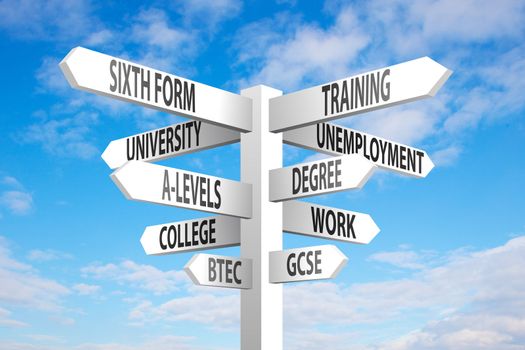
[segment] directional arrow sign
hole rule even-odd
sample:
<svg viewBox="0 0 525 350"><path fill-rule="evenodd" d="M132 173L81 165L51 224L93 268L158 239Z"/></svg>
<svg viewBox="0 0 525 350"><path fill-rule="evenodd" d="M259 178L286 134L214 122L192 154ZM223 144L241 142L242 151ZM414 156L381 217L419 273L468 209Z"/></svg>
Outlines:
<svg viewBox="0 0 525 350"><path fill-rule="evenodd" d="M239 141L240 137L239 132L205 123L198 121L188 121L120 139L112 141L101 156L111 169L120 167L131 160L156 161L179 155L207 149Z"/></svg>
<svg viewBox="0 0 525 350"><path fill-rule="evenodd" d="M81 47L77 47L70 51L60 64L61 69L72 87L102 95L108 96L162 111L221 125L245 132L251 130L252 122L251 114L252 110L251 100L245 97L199 83L141 65L86 49Z"/></svg>
<svg viewBox="0 0 525 350"><path fill-rule="evenodd" d="M347 262L348 258L334 245L324 245L311 247L270 252L269 258L270 268L269 272L270 276L270 283L276 283L327 279L336 277L339 272Z"/></svg>
<svg viewBox="0 0 525 350"><path fill-rule="evenodd" d="M111 174L111 178L128 199L155 203L216 213L246 218L251 217L251 199L252 189L251 185L230 180L148 163L137 161L130 161Z"/></svg>
<svg viewBox="0 0 525 350"><path fill-rule="evenodd" d="M252 263L251 259L242 259L224 256L204 254L195 254L185 266L184 270L196 285L221 287L245 289L252 289Z"/></svg>
<svg viewBox="0 0 525 350"><path fill-rule="evenodd" d="M283 203L283 231L322 238L329 239L338 240L352 243L367 244L378 234L380 230L370 216L366 214L338 209L299 201L288 201Z"/></svg>
<svg viewBox="0 0 525 350"><path fill-rule="evenodd" d="M289 144L332 155L351 154L358 154L370 160L379 167L415 177L426 177L432 169L434 165L425 151L381 138L376 136L330 123L320 123L318 124L287 131L283 133L283 141Z"/></svg>
<svg viewBox="0 0 525 350"><path fill-rule="evenodd" d="M362 187L372 174L375 168L373 163L358 155L346 155L317 161L299 164L283 168L270 170L270 201L276 202L291 199L312 196L325 193L329 193Z"/></svg>
<svg viewBox="0 0 525 350"><path fill-rule="evenodd" d="M157 255L224 247L235 246L240 244L240 219L226 216L215 216L205 218L164 224L146 227L140 241L147 255Z"/></svg>
<svg viewBox="0 0 525 350"><path fill-rule="evenodd" d="M284 131L289 129L308 125L408 102L428 97L434 96L448 78L452 72L428 57L418 59L343 79L274 98L270 100L270 130L274 132Z"/></svg>

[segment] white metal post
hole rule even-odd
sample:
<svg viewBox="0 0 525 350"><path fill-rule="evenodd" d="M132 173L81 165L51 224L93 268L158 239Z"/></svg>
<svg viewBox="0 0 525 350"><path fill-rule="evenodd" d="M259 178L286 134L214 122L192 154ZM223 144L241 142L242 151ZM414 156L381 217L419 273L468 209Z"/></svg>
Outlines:
<svg viewBox="0 0 525 350"><path fill-rule="evenodd" d="M241 91L241 95L251 98L253 102L253 124L252 131L241 135L241 181L253 185L252 219L241 219L241 257L252 259L253 269L253 280L252 289L241 290L241 350L281 350L283 346L283 301L282 284L273 284L269 282L269 252L282 250L282 204L269 202L269 170L282 167L282 134L269 132L269 99L283 95L281 91L259 85Z"/></svg>

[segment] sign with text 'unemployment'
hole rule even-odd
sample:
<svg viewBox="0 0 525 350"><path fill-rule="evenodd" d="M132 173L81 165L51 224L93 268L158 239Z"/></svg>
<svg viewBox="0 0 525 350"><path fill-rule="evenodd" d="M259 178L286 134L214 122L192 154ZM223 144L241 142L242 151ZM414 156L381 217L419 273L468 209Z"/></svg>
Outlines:
<svg viewBox="0 0 525 350"><path fill-rule="evenodd" d="M128 199L148 202L221 214L245 218L251 217L252 191L252 185L226 179L143 162L137 161L130 161L112 173L111 178Z"/></svg>
<svg viewBox="0 0 525 350"><path fill-rule="evenodd" d="M159 255L216 248L235 246L240 245L240 219L234 217L224 216L209 217L184 221L151 226L147 226L140 240L147 255Z"/></svg>
<svg viewBox="0 0 525 350"><path fill-rule="evenodd" d="M271 283L276 283L315 280L335 278L347 262L348 258L334 245L324 245L322 246L317 246L279 251L270 252L269 260L270 266L269 274Z"/></svg>
<svg viewBox="0 0 525 350"><path fill-rule="evenodd" d="M298 234L312 236L320 238L337 240L346 242L362 244L368 244L378 234L380 230L370 216L366 214L328 207L300 201L288 201L283 203L283 231Z"/></svg>
<svg viewBox="0 0 525 350"><path fill-rule="evenodd" d="M332 155L353 154L358 154L371 161L379 167L415 177L426 177L433 168L434 164L425 151L388 140L369 134L352 129L329 123L321 123L317 124L287 131L283 133L283 142L293 145Z"/></svg>
<svg viewBox="0 0 525 350"><path fill-rule="evenodd" d="M346 155L322 160L299 164L287 167L270 170L270 200L275 202L341 191L350 189L361 188L372 174L375 168L373 164L362 156L356 155Z"/></svg>
<svg viewBox="0 0 525 350"><path fill-rule="evenodd" d="M103 159L111 169L116 169L131 160L156 161L184 154L195 152L240 141L240 133L236 131L220 127L199 121L188 121L120 139L112 141L105 150L102 155Z"/></svg>
<svg viewBox="0 0 525 350"><path fill-rule="evenodd" d="M250 131L252 126L252 105L250 99L219 89L134 63L80 47L76 47L70 51L60 64L61 69L72 87L102 95L108 96L165 112L220 125L245 132Z"/></svg>
<svg viewBox="0 0 525 350"><path fill-rule="evenodd" d="M343 79L270 99L270 131L278 132L331 120L391 106L433 96L441 87L453 72L427 57L418 59Z"/></svg>
<svg viewBox="0 0 525 350"><path fill-rule="evenodd" d="M248 289L252 288L252 261L249 259L241 259L232 257L204 254L195 254L183 269L196 285L222 287L231 288Z"/></svg>

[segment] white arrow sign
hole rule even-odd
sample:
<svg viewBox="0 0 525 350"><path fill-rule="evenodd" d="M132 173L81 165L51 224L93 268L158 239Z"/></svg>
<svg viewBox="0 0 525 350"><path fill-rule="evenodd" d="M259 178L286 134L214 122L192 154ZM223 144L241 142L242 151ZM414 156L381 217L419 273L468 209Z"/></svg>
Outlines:
<svg viewBox="0 0 525 350"><path fill-rule="evenodd" d="M370 160L379 167L407 175L421 178L427 176L429 172L433 169L434 165L425 151L388 140L369 134L352 129L329 123L320 123L318 124L287 131L283 133L283 140L285 143L332 155L353 154L358 154Z"/></svg>
<svg viewBox="0 0 525 350"><path fill-rule="evenodd" d="M283 231L297 234L306 235L327 239L339 240L352 243L367 244L378 234L380 230L370 216L366 214L317 205L310 203L298 201L288 201L283 203Z"/></svg>
<svg viewBox="0 0 525 350"><path fill-rule="evenodd" d="M240 219L226 216L215 216L204 218L170 223L146 227L140 241L147 255L158 255L207 249L235 246L240 245Z"/></svg>
<svg viewBox="0 0 525 350"><path fill-rule="evenodd" d="M128 199L149 202L222 214L246 218L251 217L251 205L252 185L221 178L138 161L130 161L111 174L111 178Z"/></svg>
<svg viewBox="0 0 525 350"><path fill-rule="evenodd" d="M274 202L297 198L305 197L357 188L361 188L372 174L376 167L369 161L358 155L348 155L299 164L283 168L270 170L270 200Z"/></svg>
<svg viewBox="0 0 525 350"><path fill-rule="evenodd" d="M141 65L90 50L80 47L71 50L60 64L61 69L72 87L102 95L108 96L158 110L229 127L243 132L251 131L252 121L251 115L252 109L251 100L242 96L173 75Z"/></svg>
<svg viewBox="0 0 525 350"><path fill-rule="evenodd" d="M270 252L269 254L270 266L269 274L271 283L276 283L300 281L328 279L336 277L337 275L347 262L348 258L334 245L324 245L311 247Z"/></svg>
<svg viewBox="0 0 525 350"><path fill-rule="evenodd" d="M242 259L224 256L204 254L195 254L185 266L184 270L196 285L246 289L252 288L252 263L251 259Z"/></svg>
<svg viewBox="0 0 525 350"><path fill-rule="evenodd" d="M435 95L448 78L452 72L428 57L418 59L321 85L271 99L270 104L270 131L277 132L339 118L412 101Z"/></svg>
<svg viewBox="0 0 525 350"><path fill-rule="evenodd" d="M197 121L188 121L120 139L112 141L101 156L111 169L115 169L122 166L128 161L132 160L155 161L220 146L231 143L240 141L240 133L232 130Z"/></svg>

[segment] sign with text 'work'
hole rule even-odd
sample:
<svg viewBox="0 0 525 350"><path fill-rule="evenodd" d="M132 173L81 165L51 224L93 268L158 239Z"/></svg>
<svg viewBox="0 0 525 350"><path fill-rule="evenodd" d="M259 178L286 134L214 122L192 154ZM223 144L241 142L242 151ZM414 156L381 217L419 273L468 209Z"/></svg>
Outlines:
<svg viewBox="0 0 525 350"><path fill-rule="evenodd" d="M317 246L279 251L270 252L269 260L270 266L269 274L271 283L293 282L298 281L317 280L334 278L349 260L335 245L324 245L322 246Z"/></svg>
<svg viewBox="0 0 525 350"><path fill-rule="evenodd" d="M245 218L251 217L252 210L251 205L252 185L217 177L182 170L138 161L130 161L112 173L111 178L128 199L142 201L227 215Z"/></svg>
<svg viewBox="0 0 525 350"><path fill-rule="evenodd" d="M70 51L60 64L61 69L72 87L144 106L165 112L220 125L240 131L246 132L252 129L252 105L251 100L242 96L141 65L80 47L76 47Z"/></svg>
<svg viewBox="0 0 525 350"><path fill-rule="evenodd" d="M270 131L278 132L331 120L391 106L433 96L446 81L452 72L428 57L423 57L418 59L350 77L270 99Z"/></svg>
<svg viewBox="0 0 525 350"><path fill-rule="evenodd" d="M353 154L358 154L371 161L379 167L407 175L418 177L426 177L433 168L434 164L425 151L388 140L369 134L341 126L329 123L320 123L318 124L304 127L287 131L283 133L283 142L293 145L332 155Z"/></svg>
<svg viewBox="0 0 525 350"><path fill-rule="evenodd" d="M310 162L304 163L277 169L270 170L270 200L274 202L305 197L357 188L361 188L372 174L375 168L374 164L359 155L347 155Z"/></svg>
<svg viewBox="0 0 525 350"><path fill-rule="evenodd" d="M132 160L155 161L216 147L240 141L240 133L236 131L220 127L199 121L189 121L149 131L135 135L112 141L105 150L102 155L103 159L111 169L115 169Z"/></svg>
<svg viewBox="0 0 525 350"><path fill-rule="evenodd" d="M346 242L362 244L368 244L378 234L380 230L370 216L366 214L318 205L305 202L292 200L283 203L283 231L298 234L312 236L320 238L337 240Z"/></svg>
<svg viewBox="0 0 525 350"><path fill-rule="evenodd" d="M210 217L151 226L146 227L140 241L147 255L161 255L174 253L235 246L240 245L240 219L233 217L223 216Z"/></svg>
<svg viewBox="0 0 525 350"><path fill-rule="evenodd" d="M195 254L192 258L186 265L184 269L187 274L196 285L232 288L244 289L248 289L252 288L252 261L249 259L241 259L232 257L204 254Z"/></svg>

